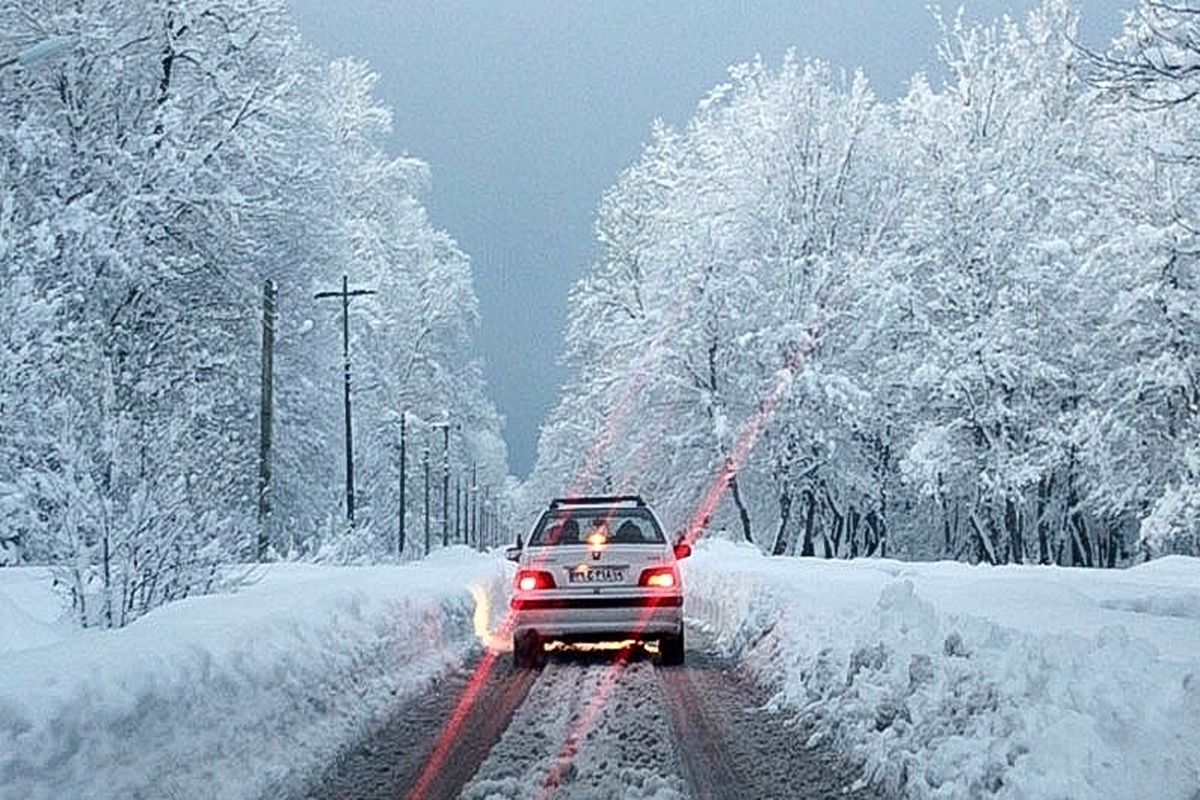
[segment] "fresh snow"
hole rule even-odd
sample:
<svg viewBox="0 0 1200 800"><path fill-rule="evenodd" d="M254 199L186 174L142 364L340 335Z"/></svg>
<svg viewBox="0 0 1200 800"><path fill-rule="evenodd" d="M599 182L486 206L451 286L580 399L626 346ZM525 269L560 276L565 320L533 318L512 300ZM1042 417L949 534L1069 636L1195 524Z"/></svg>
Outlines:
<svg viewBox="0 0 1200 800"><path fill-rule="evenodd" d="M921 798L1194 798L1200 781L1200 560L1174 556L1122 571L1043 567L767 558L751 547L706 540L685 564L688 616L775 695L771 705L797 716L795 748L819 742L844 754L871 784L893 794ZM506 561L456 548L409 566L344 568L289 564L267 566L238 594L192 598L154 611L125 629L79 631L62 621L44 569L0 569L0 798L175 796L261 797L286 794L452 663L459 663L497 625L511 570ZM573 768L578 774L608 762L621 789L659 798L679 792L662 722L644 686L649 664L626 670ZM576 695L591 670L551 665L468 790L469 796L495 797L550 769L574 716L558 694ZM634 723L651 760L625 763L622 725ZM597 784L600 796L618 790Z"/></svg>
<svg viewBox="0 0 1200 800"><path fill-rule="evenodd" d="M592 665L550 662L510 724L461 795L463 800L558 800L573 797L591 800L682 800L685 796L678 758L672 746L670 722L660 698L654 666L647 661L629 663L611 685L611 664ZM603 697L603 703L593 708L597 696Z"/></svg>
<svg viewBox="0 0 1200 800"><path fill-rule="evenodd" d="M755 548L714 541L703 543L686 567L688 615L717 636L720 647L739 658L759 681L776 691L775 704L795 711L807 725L809 741L836 745L863 769L864 780L910 797L1093 798L1195 798L1200 780L1200 559L1170 557L1126 570L1086 570L1028 566L976 567L953 562L907 563L884 560L833 561L762 557Z"/></svg>
<svg viewBox="0 0 1200 800"><path fill-rule="evenodd" d="M508 582L504 561L456 546L417 564L398 567L331 567L282 563L262 568L253 584L235 594L192 598L159 608L122 630L75 630L56 620L60 612L43 569L0 569L0 798L123 797L151 796L249 798L282 792L293 781L329 759L405 696L421 690L428 680L474 647L472 586L499 593Z"/></svg>
<svg viewBox="0 0 1200 800"><path fill-rule="evenodd" d="M3 625L3 634L0 638L0 658L12 652L40 647L60 641L76 630L69 621L61 616L61 599L52 591L50 570L34 568L2 568L0 572L0 619Z"/></svg>

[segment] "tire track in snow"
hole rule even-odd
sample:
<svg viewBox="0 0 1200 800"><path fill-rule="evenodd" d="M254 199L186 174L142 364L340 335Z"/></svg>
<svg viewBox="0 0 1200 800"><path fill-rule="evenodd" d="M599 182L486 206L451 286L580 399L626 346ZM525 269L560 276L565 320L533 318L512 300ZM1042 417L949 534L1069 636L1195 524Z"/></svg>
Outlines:
<svg viewBox="0 0 1200 800"><path fill-rule="evenodd" d="M643 655L620 667L612 653L555 655L543 671L513 669L504 658L496 662L427 797L475 800L533 800L537 798L603 800L700 800L774 798L876 798L877 793L854 787L855 776L835 751L806 749L807 732L784 713L767 710L768 695L725 660L710 653L700 632L689 629L691 644L686 667L660 667ZM398 707L386 723L349 749L294 799L387 800L406 798L467 684L475 664L470 661L433 683L421 696ZM610 670L621 669L591 727L568 748L571 758L560 758L566 741Z"/></svg>
<svg viewBox="0 0 1200 800"><path fill-rule="evenodd" d="M547 796L554 799L618 800L622 798L681 800L686 796L671 731L653 665L645 657L626 665L588 731L571 748L573 757L559 760L565 741L613 665L612 653L603 658L574 654L553 658L493 750L461 795L466 800L524 800ZM542 790L548 777L554 776L548 792Z"/></svg>
<svg viewBox="0 0 1200 800"><path fill-rule="evenodd" d="M748 798L788 798L858 800L880 797L875 792L855 786L857 776L835 751L806 748L807 732L784 713L768 710L768 695L750 680L739 676L735 666L712 654L703 635L689 628L689 641L705 649L688 649L686 667L661 667L657 671L689 795L694 800L744 800Z"/></svg>
<svg viewBox="0 0 1200 800"><path fill-rule="evenodd" d="M687 782L692 800L734 800L742 796L739 786L738 774L728 756L723 735L693 681L693 668L661 668L659 675L674 731L684 776Z"/></svg>
<svg viewBox="0 0 1200 800"><path fill-rule="evenodd" d="M479 658L475 658L438 679L416 698L400 706L384 724L348 750L322 774L307 784L307 790L296 795L297 800L395 800L408 796L441 733L467 686ZM435 777L427 793L429 798L454 798L472 777L529 693L538 676L537 672L512 669L507 659L497 659L486 678L470 719L454 738L444 767Z"/></svg>

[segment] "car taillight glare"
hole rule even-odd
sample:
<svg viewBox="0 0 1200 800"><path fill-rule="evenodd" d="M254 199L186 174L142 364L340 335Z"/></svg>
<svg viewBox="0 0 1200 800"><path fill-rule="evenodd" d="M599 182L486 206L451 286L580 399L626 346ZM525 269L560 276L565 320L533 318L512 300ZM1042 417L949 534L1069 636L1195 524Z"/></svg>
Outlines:
<svg viewBox="0 0 1200 800"><path fill-rule="evenodd" d="M518 573L516 580L516 585L519 590L524 591L529 591L555 588L555 582L552 575L548 572L533 570L524 570Z"/></svg>
<svg viewBox="0 0 1200 800"><path fill-rule="evenodd" d="M674 569L670 567L656 568L644 570L639 580L639 586L665 589L672 588L678 585L678 579Z"/></svg>

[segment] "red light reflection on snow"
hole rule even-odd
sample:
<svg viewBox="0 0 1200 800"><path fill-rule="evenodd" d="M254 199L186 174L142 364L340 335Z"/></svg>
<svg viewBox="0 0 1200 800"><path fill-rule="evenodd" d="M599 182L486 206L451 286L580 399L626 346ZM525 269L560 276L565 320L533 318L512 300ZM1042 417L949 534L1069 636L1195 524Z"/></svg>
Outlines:
<svg viewBox="0 0 1200 800"><path fill-rule="evenodd" d="M498 651L487 649L484 653L453 713L445 726L441 735L409 795L413 800L427 797L429 789L445 764L458 733L466 722L487 677L495 666L500 655ZM503 623L497 635L503 636L506 632ZM505 618L505 623L512 617L511 613Z"/></svg>
<svg viewBox="0 0 1200 800"><path fill-rule="evenodd" d="M604 427L591 446L582 471L573 484L567 497L579 497L588 484L606 450L610 447L628 414L634 398L640 393L650 373L662 357L666 340L673 333L686 305L682 303L676 305L670 318L648 348L613 411L608 415ZM451 747L469 716L483 685L498 659L498 650L487 648L475 669L453 713L444 727L434 748L409 796L410 800L424 800L450 754ZM509 638L516 621L511 608L505 615L493 637L500 639ZM637 465L638 474L644 466L649 452L647 447L640 455ZM631 484L633 476L627 476L626 485ZM665 427L665 421L660 421L659 432Z"/></svg>
<svg viewBox="0 0 1200 800"><path fill-rule="evenodd" d="M690 544L697 538L733 477L749 455L766 425L810 355L815 344L816 328L810 331L809 341L788 363L777 378L775 386L741 436L733 454L706 494L683 540ZM688 303L675 305L672 316L648 349L589 451L582 470L567 497L578 497L587 485L628 414L634 398L640 393L648 378L651 369L661 360L665 345ZM468 718L486 678L497 662L498 653L488 648L482 657L409 796L410 800L423 800L449 755L451 747ZM556 784L562 766L570 762L621 672L628 661L629 651L621 652L565 741L558 760L543 785L541 796L546 797ZM510 609L495 635L503 638L510 635L516 618ZM638 473L644 467L649 450L642 453L637 463ZM649 617L645 614L638 626L639 631L644 629ZM660 420L659 429L665 428L665 420Z"/></svg>
<svg viewBox="0 0 1200 800"><path fill-rule="evenodd" d="M714 479L692 517L683 541L692 544L698 537L715 510L717 504L746 460L811 355L815 346L817 329L814 325L806 343L788 359L787 364L777 375L771 390L742 431L734 449L720 472ZM616 681L628 663L629 651L623 651L606 672L604 678L566 738L542 786L539 798L545 800L557 786L567 765L571 762L592 726L599 711L606 701ZM647 609L635 629L639 635L647 627L652 609Z"/></svg>
<svg viewBox="0 0 1200 800"><path fill-rule="evenodd" d="M696 540L712 516L721 498L753 450L762 433L789 392L796 378L807 362L815 345L815 331L809 341L789 358L784 368L778 372L772 389L742 432L731 455L727 459L723 468L711 485L692 517L683 540L690 545Z"/></svg>
<svg viewBox="0 0 1200 800"><path fill-rule="evenodd" d="M675 331L687 304L679 303L673 309L670 317L657 334L638 363L615 406L607 416L603 428L593 441L580 472L566 497L577 497L582 495L592 477L596 472L604 455L612 445L627 417L634 399L641 393L652 371L662 359L667 340Z"/></svg>

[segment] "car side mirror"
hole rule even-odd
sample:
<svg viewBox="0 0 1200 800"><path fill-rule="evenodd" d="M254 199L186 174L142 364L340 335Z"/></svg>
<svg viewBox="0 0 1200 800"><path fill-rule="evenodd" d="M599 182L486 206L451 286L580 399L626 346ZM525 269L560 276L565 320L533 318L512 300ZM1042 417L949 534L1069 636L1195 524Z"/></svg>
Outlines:
<svg viewBox="0 0 1200 800"><path fill-rule="evenodd" d="M692 549L690 544L686 542L679 542L673 547L675 560L681 560L690 557L692 554Z"/></svg>
<svg viewBox="0 0 1200 800"><path fill-rule="evenodd" d="M510 547L506 549L505 554L506 559L510 561L517 562L521 555L523 548L523 540L520 534L517 534L515 546Z"/></svg>

